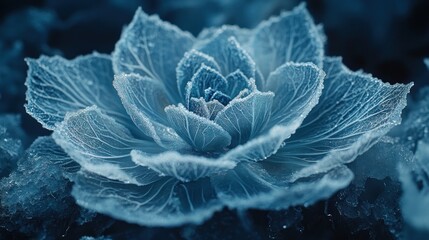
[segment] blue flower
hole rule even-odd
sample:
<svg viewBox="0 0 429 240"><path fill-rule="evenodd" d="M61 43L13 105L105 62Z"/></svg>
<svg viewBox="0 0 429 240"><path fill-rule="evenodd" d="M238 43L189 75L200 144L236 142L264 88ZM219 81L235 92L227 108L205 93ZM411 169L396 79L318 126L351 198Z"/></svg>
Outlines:
<svg viewBox="0 0 429 240"><path fill-rule="evenodd" d="M72 60L43 56L36 60L28 59L29 70L27 80L27 111L46 128L54 131L53 138L82 169L73 177L74 185L72 193L79 205L129 222L153 226L173 226L189 223L201 223L223 207L236 208L283 209L293 205L307 205L328 197L336 191L348 185L354 175L344 164L352 161L400 121L400 115L411 85L390 85L361 72L352 72L343 65L340 58L325 57L323 47L325 39L320 26L316 26L303 4L290 12L285 12L262 23L252 30L229 26L204 30L197 38L138 9L130 25L126 27L111 56L95 53Z"/></svg>

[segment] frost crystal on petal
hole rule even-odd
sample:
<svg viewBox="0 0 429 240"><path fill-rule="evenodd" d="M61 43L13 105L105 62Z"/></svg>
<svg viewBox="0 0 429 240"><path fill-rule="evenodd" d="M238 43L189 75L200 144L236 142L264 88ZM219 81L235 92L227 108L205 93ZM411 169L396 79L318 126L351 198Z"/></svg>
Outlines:
<svg viewBox="0 0 429 240"><path fill-rule="evenodd" d="M60 57L47 57L43 56L36 60L32 59L26 59L29 67L26 83L28 88L27 93L27 103L26 108L28 113L38 120L46 129L54 129L56 124L62 121L66 113L82 109L89 106L95 105L107 112L121 122L125 123L129 120L111 83L113 79L113 71L110 56L95 53L90 55L79 57L73 60L66 60Z"/></svg>
<svg viewBox="0 0 429 240"><path fill-rule="evenodd" d="M339 58L325 58L323 47L326 39L321 26L316 26L303 4L289 12L285 12L262 23L252 30L229 26L203 30L197 38L154 16L149 16L138 8L132 21L125 29L115 47L112 57L96 53L72 60L65 60L59 57L42 57L37 60L28 60L29 68L27 80L27 111L48 129L54 130L53 137L36 146L52 146L54 141L66 152L51 150L59 157L53 161L74 183L72 194L80 206L131 223L149 226L177 226L185 224L200 224L225 206L232 208L283 209L297 205L308 205L330 197L337 191L349 185L353 178L353 172L345 165L367 150L401 120L400 115L411 85L390 85L362 72L352 72L345 67ZM422 129L413 127L411 119L405 134L425 138L415 133ZM363 165L349 165L354 171L365 171ZM379 147L367 154L371 156ZM379 177L368 170L369 175Z"/></svg>

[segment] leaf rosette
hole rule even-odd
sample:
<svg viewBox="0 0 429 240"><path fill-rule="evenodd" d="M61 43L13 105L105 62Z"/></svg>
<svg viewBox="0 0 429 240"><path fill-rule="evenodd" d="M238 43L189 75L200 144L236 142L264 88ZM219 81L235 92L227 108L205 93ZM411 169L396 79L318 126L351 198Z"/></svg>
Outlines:
<svg viewBox="0 0 429 240"><path fill-rule="evenodd" d="M131 22L124 30L111 55L94 53L71 60L43 56L36 60L28 59L29 70L27 80L27 111L48 129L53 130L53 139L82 168L73 176L74 186L72 194L81 206L133 223L154 226L173 226L189 223L199 224L224 207L235 208L283 209L295 205L307 205L328 197L351 182L353 174L344 164L352 161L401 120L400 115L411 85L389 85L367 74L351 71L343 65L340 58L324 57L324 37L321 26L316 26L303 4L290 12L285 12L262 23L252 30L229 26L204 30L197 38L161 20L156 16L148 16L139 9Z"/></svg>

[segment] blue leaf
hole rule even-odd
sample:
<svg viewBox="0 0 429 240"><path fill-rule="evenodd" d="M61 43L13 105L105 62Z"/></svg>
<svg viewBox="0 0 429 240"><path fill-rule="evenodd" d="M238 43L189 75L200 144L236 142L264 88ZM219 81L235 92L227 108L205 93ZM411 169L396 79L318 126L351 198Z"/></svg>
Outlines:
<svg viewBox="0 0 429 240"><path fill-rule="evenodd" d="M177 66L176 71L178 90L181 97L185 100L186 96L186 90L185 88L187 83L191 81L196 72L200 69L203 64L216 71L220 71L219 67L213 58L203 53L199 52L195 50L191 50L190 52L185 53L185 56L180 61Z"/></svg>
<svg viewBox="0 0 429 240"><path fill-rule="evenodd" d="M116 45L112 57L115 74L124 73L134 73L149 77L164 84L169 93L173 99L180 100L176 80L176 67L185 52L189 50L194 42L194 38L191 34L182 31L176 27L160 20L157 16L148 16L139 8L135 14L132 21L123 32L120 39Z"/></svg>
<svg viewBox="0 0 429 240"><path fill-rule="evenodd" d="M272 18L260 24L254 31L250 40L251 49L253 50L250 54L252 55L263 76L267 78L269 74L280 66L287 62L311 62L321 67L323 58L323 42L319 35L319 31L305 7L305 4L302 4L290 12L283 12L280 16Z"/></svg>
<svg viewBox="0 0 429 240"><path fill-rule="evenodd" d="M287 63L282 65L270 74L266 82L265 91L272 91L275 95L273 102L273 106L272 115L270 121L271 125L277 124L286 125L300 125L313 107L317 104L323 88L323 81L325 76L324 72L311 63Z"/></svg>
<svg viewBox="0 0 429 240"><path fill-rule="evenodd" d="M324 89L318 103L309 114L295 134L285 142L285 146L270 161L293 164L308 165L315 162L319 163L303 169L294 177L304 176L313 172L323 172L340 163L351 162L361 153L365 151L381 136L385 134L394 126L400 123L402 110L406 104L406 97L412 84L404 85L399 84L391 85L359 72L353 72L347 69L338 58L329 58L325 61L324 66L327 76L324 82Z"/></svg>
<svg viewBox="0 0 429 240"><path fill-rule="evenodd" d="M252 84L248 78L239 70L234 71L236 72L230 73L227 77L226 75L227 86L225 92L232 99L238 96L241 91L245 89L253 90L252 88Z"/></svg>
<svg viewBox="0 0 429 240"><path fill-rule="evenodd" d="M220 73L213 69L203 64L202 64L201 68L195 73L191 80L186 87L186 98L188 102L191 97L197 98L204 97L207 102L212 96L207 94L211 92L207 90L212 90L213 92L220 91L224 90L226 86L226 80Z"/></svg>
<svg viewBox="0 0 429 240"><path fill-rule="evenodd" d="M199 116L187 110L184 106L179 104L179 106L170 106L166 107L165 111L172 127L176 130L177 133L197 151L209 151L220 150L231 144L231 136L217 124L210 120Z"/></svg>
<svg viewBox="0 0 429 240"><path fill-rule="evenodd" d="M271 93L267 93L255 92L244 98L237 98L232 101L221 111L217 115L214 122L218 124L230 134L232 138L231 146L235 146L244 143L250 139L259 135L261 130L264 128L270 117L273 98L275 94Z"/></svg>
<svg viewBox="0 0 429 240"><path fill-rule="evenodd" d="M130 153L132 149L138 149L150 153L156 153L162 151L155 143L133 138L128 130L113 119L105 114L99 109L94 106L66 115L64 121L54 130L53 137L57 144L61 146L73 159L80 164L83 169L90 171L109 178L129 183L140 185L148 184L159 179L158 174L146 168L137 165L131 160Z"/></svg>
<svg viewBox="0 0 429 240"><path fill-rule="evenodd" d="M189 102L189 110L198 115L202 117L207 118L209 117L209 111L205 100L201 97L202 98L191 98Z"/></svg>
<svg viewBox="0 0 429 240"><path fill-rule="evenodd" d="M95 104L117 120L125 124L130 120L124 110L116 93L111 84L113 77L111 61L109 56L95 53L77 58L73 60L67 60L56 56L51 58L43 56L36 60L30 59L26 60L29 67L26 83L28 89L26 94L27 102L26 108L27 112L40 122L47 129L54 129L56 124L62 121L66 113L75 111Z"/></svg>
<svg viewBox="0 0 429 240"><path fill-rule="evenodd" d="M211 120L214 120L218 113L223 109L224 109L224 105L219 102L220 101L214 100L212 101L206 103L206 104L208 111L209 114L207 118Z"/></svg>
<svg viewBox="0 0 429 240"><path fill-rule="evenodd" d="M173 178L165 177L149 185L143 186L138 186L130 184L126 184L86 172L80 172L76 179L72 194L75 198L78 204L86 208L91 209L128 222L149 226L163 226L170 227L182 225L187 223L200 224L209 217L216 211L220 210L222 206L218 200L209 179L205 178L200 180L187 183L183 183Z"/></svg>
<svg viewBox="0 0 429 240"><path fill-rule="evenodd" d="M353 178L353 173L344 166L332 170L324 175L313 176L299 182L293 183L281 179L282 175L277 176L273 176L269 170L265 169L261 163L242 163L232 170L211 177L213 184L220 199L223 203L232 208L246 209L247 208L270 209L286 209L291 206L300 205L308 206L320 200L328 198L337 191L347 186Z"/></svg>
<svg viewBox="0 0 429 240"><path fill-rule="evenodd" d="M165 148L172 149L189 148L189 146L179 137L175 131L168 126L169 124L164 111L164 108L172 103L172 101L168 96L164 87L163 84L147 77L141 77L140 75L132 74L121 74L120 76L116 75L113 84L119 95L126 110L137 127L146 135L150 137L161 146Z"/></svg>
<svg viewBox="0 0 429 240"><path fill-rule="evenodd" d="M223 31L219 31L205 44L198 48L198 50L205 53L214 58L218 65L220 66L221 72L225 76L239 69L247 78L255 78L255 63L249 55L240 45L234 36L230 36Z"/></svg>
<svg viewBox="0 0 429 240"><path fill-rule="evenodd" d="M255 162L267 159L269 157L277 152L283 145L284 140L290 137L293 132L296 128L295 126L283 126L277 125L272 127L268 132L260 136L254 138L241 145L236 146L235 148L231 149L222 157L237 162L247 161L248 162Z"/></svg>
<svg viewBox="0 0 429 240"><path fill-rule="evenodd" d="M157 155L149 154L139 151L132 151L131 154L132 159L136 164L147 167L157 172L162 176L171 176L181 181L186 182L192 181L218 173L224 171L234 168L237 164L235 162L225 159L211 159L200 156L190 155L184 155L177 152L165 152Z"/></svg>

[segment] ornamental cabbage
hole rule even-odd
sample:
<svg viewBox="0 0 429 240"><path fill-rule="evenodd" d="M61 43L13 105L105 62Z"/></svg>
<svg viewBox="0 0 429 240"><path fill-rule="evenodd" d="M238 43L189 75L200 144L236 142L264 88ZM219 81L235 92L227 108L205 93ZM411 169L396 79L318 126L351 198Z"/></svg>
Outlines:
<svg viewBox="0 0 429 240"><path fill-rule="evenodd" d="M72 176L74 183L72 194L79 205L132 223L150 226L175 226L187 223L199 224L224 207L236 209L284 209L294 205L308 205L325 198L349 184L354 175L344 164L352 161L366 150L395 125L399 124L401 111L406 105L406 97L411 85L388 84L360 71L354 72L344 66L340 58L324 57L324 37L322 27L315 25L304 4L290 12L285 12L260 24L254 29L243 29L233 26L204 29L197 38L154 16L148 16L139 9L131 22L124 30L111 55L95 53L68 61L58 56L27 60L29 67L27 82L27 112L53 133L54 140L82 168Z"/></svg>

